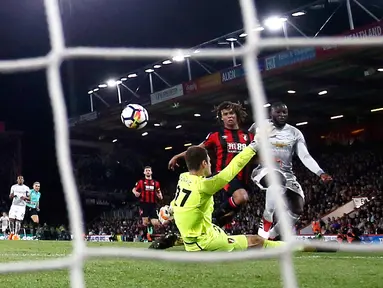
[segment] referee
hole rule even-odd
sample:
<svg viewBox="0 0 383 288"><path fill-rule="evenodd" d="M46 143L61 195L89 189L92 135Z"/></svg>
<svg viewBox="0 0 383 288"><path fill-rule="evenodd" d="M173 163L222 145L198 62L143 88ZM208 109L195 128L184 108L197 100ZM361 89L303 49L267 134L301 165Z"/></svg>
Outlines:
<svg viewBox="0 0 383 288"><path fill-rule="evenodd" d="M28 208L28 212L31 218L34 223L34 234L35 237L36 233L39 223L39 219L38 212L40 211L39 206L39 201L41 196L40 189L40 183L36 181L33 185L33 189L30 190L29 196L29 200L26 204Z"/></svg>

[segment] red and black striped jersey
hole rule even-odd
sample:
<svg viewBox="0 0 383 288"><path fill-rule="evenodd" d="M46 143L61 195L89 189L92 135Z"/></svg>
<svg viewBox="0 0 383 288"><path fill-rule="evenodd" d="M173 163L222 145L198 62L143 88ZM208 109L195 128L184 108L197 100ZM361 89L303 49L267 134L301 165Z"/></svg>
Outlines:
<svg viewBox="0 0 383 288"><path fill-rule="evenodd" d="M156 203L157 199L157 195L160 191L160 184L158 181L151 179L141 179L136 183L135 190L140 193L140 202L149 203Z"/></svg>
<svg viewBox="0 0 383 288"><path fill-rule="evenodd" d="M209 133L205 140L202 144L208 149L214 151L216 155L216 166L215 173L219 172L225 168L235 156L239 153L248 145L249 145L254 138L253 134L247 131L240 129L236 129L234 130L225 128L217 132ZM238 174L237 178L246 182L250 175L250 170L249 165Z"/></svg>

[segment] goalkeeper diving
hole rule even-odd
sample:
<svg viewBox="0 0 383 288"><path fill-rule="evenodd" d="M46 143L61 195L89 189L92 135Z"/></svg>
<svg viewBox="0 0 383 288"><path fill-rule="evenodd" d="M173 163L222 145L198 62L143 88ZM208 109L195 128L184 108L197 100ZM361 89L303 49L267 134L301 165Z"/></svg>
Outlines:
<svg viewBox="0 0 383 288"><path fill-rule="evenodd" d="M219 191L239 173L253 157L258 149L259 141L257 136L255 140L233 159L228 166L219 173L210 177L211 173L211 167L210 158L206 149L202 147L196 146L189 147L185 156L188 172L180 174L175 197L171 204L174 215L174 220L183 240L186 251L224 251L229 252L234 251L245 250L249 248L262 248L276 247L285 244L280 241L269 241L257 235L243 235L229 236L219 227L212 223L212 215L214 207L214 202L213 195ZM274 131L270 125L267 132Z"/></svg>

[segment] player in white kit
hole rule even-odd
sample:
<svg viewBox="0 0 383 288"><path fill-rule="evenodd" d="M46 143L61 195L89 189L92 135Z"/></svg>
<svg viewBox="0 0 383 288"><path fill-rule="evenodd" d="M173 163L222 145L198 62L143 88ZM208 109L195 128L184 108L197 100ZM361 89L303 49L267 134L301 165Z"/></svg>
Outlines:
<svg viewBox="0 0 383 288"><path fill-rule="evenodd" d="M3 214L1 218L0 216L0 221L2 229L2 234L3 232L4 239L7 239L7 231L9 224L9 220L8 216L6 212L3 212Z"/></svg>
<svg viewBox="0 0 383 288"><path fill-rule="evenodd" d="M28 186L24 185L24 180L23 176L17 176L17 184L12 185L10 192L10 199L12 199L12 204L9 212L10 226L10 231L11 235L18 235L19 231L21 227L21 223L24 219L26 208L26 204L25 200L28 200L29 192L30 190Z"/></svg>
<svg viewBox="0 0 383 288"><path fill-rule="evenodd" d="M277 164L277 170L275 172L280 179L283 186L281 190L285 192L287 210L292 224L296 223L303 211L304 205L304 193L293 172L292 161L294 154L297 154L302 163L325 182L333 180L332 178L322 170L318 164L309 153L306 144L303 134L300 130L286 123L288 116L288 109L286 105L282 103L276 103L271 106L270 121L274 124L276 131L269 139L273 156ZM262 190L266 190L265 208L258 232L261 237L273 239L279 235L279 225L278 221L273 227L275 207L275 199L270 195L269 186L270 186L267 175L269 173L268 169L261 164L253 170L251 177L254 183ZM248 131L255 133L257 125L253 124Z"/></svg>

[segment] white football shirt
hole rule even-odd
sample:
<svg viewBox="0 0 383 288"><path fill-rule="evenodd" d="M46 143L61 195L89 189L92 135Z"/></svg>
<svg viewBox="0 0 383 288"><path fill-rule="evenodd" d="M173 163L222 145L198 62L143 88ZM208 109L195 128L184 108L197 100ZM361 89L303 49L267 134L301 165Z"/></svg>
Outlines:
<svg viewBox="0 0 383 288"><path fill-rule="evenodd" d="M11 194L13 193L16 197L13 198L12 205L23 207L27 206L25 201L20 199L22 196L27 197L29 193L30 190L29 187L23 184L21 185L17 184L13 184L11 188L10 193Z"/></svg>
<svg viewBox="0 0 383 288"><path fill-rule="evenodd" d="M6 216L5 217L3 216L1 217L0 218L1 226L4 227L8 227L9 222L9 218Z"/></svg>

